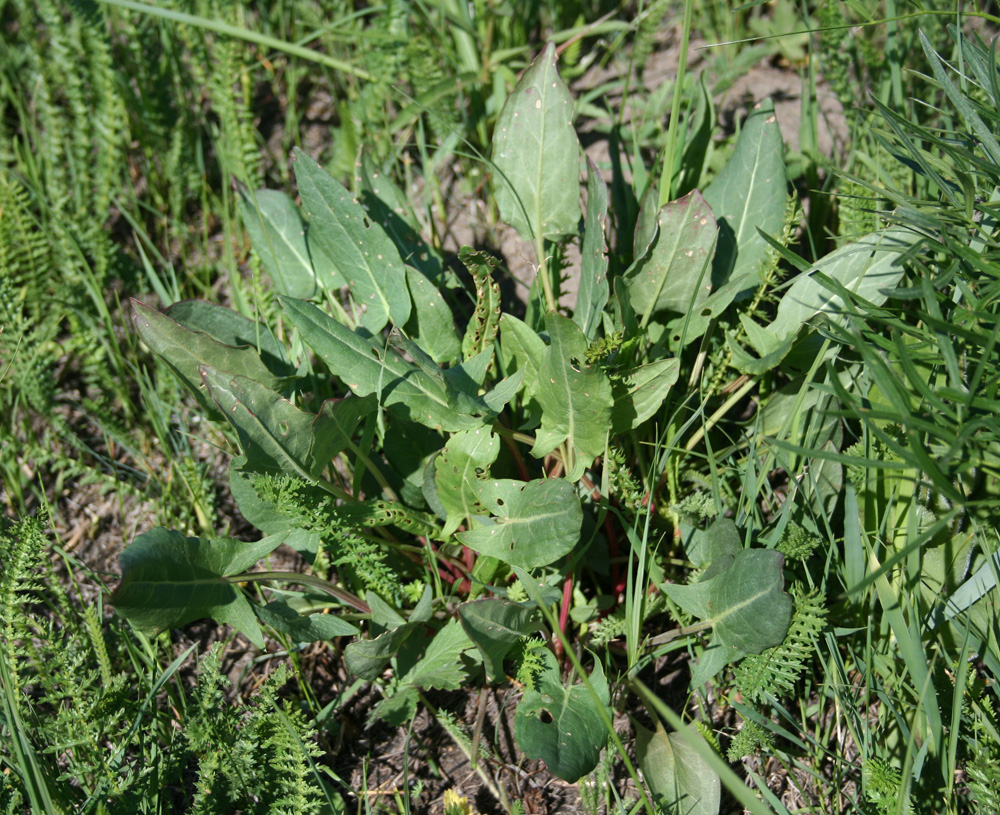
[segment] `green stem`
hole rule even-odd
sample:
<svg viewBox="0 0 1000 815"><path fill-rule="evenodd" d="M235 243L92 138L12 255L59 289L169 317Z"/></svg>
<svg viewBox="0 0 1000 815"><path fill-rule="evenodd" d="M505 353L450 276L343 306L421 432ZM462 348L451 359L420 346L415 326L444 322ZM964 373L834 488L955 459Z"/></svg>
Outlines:
<svg viewBox="0 0 1000 815"><path fill-rule="evenodd" d="M547 311L556 311L558 304L553 290L544 249L544 238L536 234L535 241L535 246L536 256L538 263L537 274L541 280L546 303ZM539 217L537 223L541 224L541 218Z"/></svg>
<svg viewBox="0 0 1000 815"><path fill-rule="evenodd" d="M750 378L742 387L729 397L723 405L718 408L698 430L694 433L685 446L686 451L691 451L704 437L707 431L713 428L724 415L748 393L757 385L757 380Z"/></svg>
<svg viewBox="0 0 1000 815"><path fill-rule="evenodd" d="M686 74L693 10L693 0L685 0L681 37L681 45L678 68L674 86L667 140L660 182L659 207L673 199L676 161L674 154L677 147L678 134L680 127L680 108Z"/></svg>
<svg viewBox="0 0 1000 815"><path fill-rule="evenodd" d="M258 582L275 580L309 586L316 588L365 614L371 614L371 607L358 597L336 586L328 581L312 575L308 575L295 572L269 571L238 574L222 578L229 583Z"/></svg>

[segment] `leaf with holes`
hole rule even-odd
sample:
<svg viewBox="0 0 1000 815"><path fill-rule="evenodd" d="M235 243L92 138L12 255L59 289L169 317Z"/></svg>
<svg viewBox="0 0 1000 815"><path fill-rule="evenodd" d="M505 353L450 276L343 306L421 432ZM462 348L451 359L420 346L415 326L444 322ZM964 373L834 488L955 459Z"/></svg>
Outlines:
<svg viewBox="0 0 1000 815"><path fill-rule="evenodd" d="M548 565L569 553L578 544L583 518L583 512L573 484L561 479L540 479L527 482L504 479L490 479L478 485L480 501L495 518L480 518L478 526L456 536L459 541L480 553L526 569Z"/></svg>
<svg viewBox="0 0 1000 815"><path fill-rule="evenodd" d="M604 452L606 439L609 430L613 400L611 384L607 376L599 366L586 364L587 340L580 328L570 319L550 312L546 317L546 324L551 340L539 367L535 389L536 397L542 408L541 427L537 434L531 454L541 459L565 441L570 447L570 459L567 463L567 479L577 481L596 457Z"/></svg>
<svg viewBox="0 0 1000 815"><path fill-rule="evenodd" d="M583 682L567 687L563 686L554 656L548 650L542 651L545 667L533 688L526 688L515 715L515 740L528 758L542 759L554 774L572 783L595 768L607 739L605 720L610 718L608 685L599 660L595 661L594 668L589 678L589 688Z"/></svg>
<svg viewBox="0 0 1000 815"><path fill-rule="evenodd" d="M528 68L503 106L495 126L492 146L493 184L496 203L502 219L514 227L523 239L554 239L577 232L580 217L579 196L579 144L573 124L574 104L568 89L557 71L555 45L550 43Z"/></svg>
<svg viewBox="0 0 1000 815"><path fill-rule="evenodd" d="M442 535L449 536L470 517L482 514L486 511L480 502L478 492L482 481L489 478L489 469L498 456L500 448L499 438L486 428L466 431L452 435L435 462L435 477L438 498L447 515Z"/></svg>
<svg viewBox="0 0 1000 815"><path fill-rule="evenodd" d="M369 332L377 333L390 321L399 326L405 325L411 310L411 303L407 287L404 268L397 249L380 224L370 221L363 207L355 201L352 195L303 151L296 149L293 155L296 176L305 214L309 217L310 240L336 267L337 273L345 280L351 295L360 310L359 321Z"/></svg>

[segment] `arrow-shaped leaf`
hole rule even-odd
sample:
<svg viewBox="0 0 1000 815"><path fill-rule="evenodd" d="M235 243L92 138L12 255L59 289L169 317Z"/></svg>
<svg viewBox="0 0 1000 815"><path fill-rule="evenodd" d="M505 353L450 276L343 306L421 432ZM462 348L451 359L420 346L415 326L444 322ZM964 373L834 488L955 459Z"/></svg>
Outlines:
<svg viewBox="0 0 1000 815"><path fill-rule="evenodd" d="M546 326L552 339L538 370L535 395L542 408L541 428L531 452L536 458L544 456L566 441L574 452L572 466L567 462L567 477L572 481L578 480L596 457L604 452L613 402L611 384L603 369L586 363L587 340L580 328L569 319L555 313L548 313L546 317Z"/></svg>
<svg viewBox="0 0 1000 815"><path fill-rule="evenodd" d="M218 341L206 333L189 329L162 313L133 299L133 324L141 338L176 374L198 399L204 409L214 414L216 407L208 396L198 372L199 366L208 366L254 380L269 388L280 387L280 380L265 366L255 348L248 346L231 346Z"/></svg>
<svg viewBox="0 0 1000 815"><path fill-rule="evenodd" d="M486 598L460 604L458 611L462 626L482 655L488 682L492 684L504 680L503 661L513 646L538 626L532 620L534 608L500 598Z"/></svg>
<svg viewBox="0 0 1000 815"><path fill-rule="evenodd" d="M194 620L208 617L237 628L259 647L263 649L263 638L251 605L238 587L225 578L245 571L276 548L283 541L283 536L272 536L252 544L227 538L211 539L188 537L174 530L156 528L137 537L121 556L122 578L111 599L117 611L141 630L156 631L184 625Z"/></svg>
<svg viewBox="0 0 1000 815"><path fill-rule="evenodd" d="M526 569L544 566L569 553L579 540L583 517L579 500L571 483L561 479L541 479L528 482L503 479L490 479L481 483L479 490L480 500L496 519L484 519L478 527L456 535L461 542L478 552Z"/></svg>

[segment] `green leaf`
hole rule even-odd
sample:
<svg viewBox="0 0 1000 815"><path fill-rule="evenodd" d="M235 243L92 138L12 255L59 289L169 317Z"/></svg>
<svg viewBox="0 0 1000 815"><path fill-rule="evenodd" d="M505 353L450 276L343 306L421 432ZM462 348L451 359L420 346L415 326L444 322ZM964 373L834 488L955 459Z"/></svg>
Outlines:
<svg viewBox="0 0 1000 815"><path fill-rule="evenodd" d="M554 239L577 232L580 217L579 196L579 144L573 125L573 101L568 89L558 74L554 44L550 43L525 72L502 108L495 127L492 148L494 194L501 218L514 227L523 239L545 238Z"/></svg>
<svg viewBox="0 0 1000 815"><path fill-rule="evenodd" d="M423 655L403 678L402 683L426 689L454 690L463 686L468 677L462 661L462 655L475 646L463 629L458 620L452 618L434 636Z"/></svg>
<svg viewBox="0 0 1000 815"><path fill-rule="evenodd" d="M588 156L588 190L583 239L581 249L581 263L579 287L573 318L581 328L588 341L593 341L602 321L603 310L609 298L609 284L607 279L608 259L604 228L608 213L608 197L607 188L601 177L598 168Z"/></svg>
<svg viewBox="0 0 1000 815"><path fill-rule="evenodd" d="M310 221L310 241L336 264L337 272L345 281L360 312L359 321L371 334L377 334L390 320L400 327L407 322L411 308L403 263L395 246L380 224L371 221L363 208L353 198L350 193L305 153L297 148L293 154L296 176L304 210Z"/></svg>
<svg viewBox="0 0 1000 815"><path fill-rule="evenodd" d="M290 637L297 643L305 643L331 640L337 637L348 636L355 636L360 633L356 626L333 614L316 613L302 616L282 600L269 602L266 606L258 606L254 609L259 619L277 631Z"/></svg>
<svg viewBox="0 0 1000 815"><path fill-rule="evenodd" d="M407 283L414 308L404 328L406 334L420 345L437 364L450 364L458 359L461 348L461 343L456 332L451 311L438 288L419 271L407 265L405 269Z"/></svg>
<svg viewBox="0 0 1000 815"><path fill-rule="evenodd" d="M787 182L783 157L783 144L772 101L768 99L757 104L744 122L731 158L704 192L705 200L711 208L719 225L719 233L711 277L714 289L729 281L739 281L730 299L759 282L759 272L768 254L768 244L761 234L778 235L783 227L787 197ZM717 304L716 315L725 307Z"/></svg>
<svg viewBox="0 0 1000 815"><path fill-rule="evenodd" d="M527 482L503 479L491 479L480 483L479 498L496 519L482 519L480 526L455 536L464 544L480 553L526 569L547 565L569 553L578 543L582 526L583 514L574 486L563 479L540 479Z"/></svg>
<svg viewBox="0 0 1000 815"><path fill-rule="evenodd" d="M416 630L417 624L407 623L387 631L372 639L359 639L348 644L344 650L345 665L350 673L363 679L371 681L377 678L384 672L392 658L406 640Z"/></svg>
<svg viewBox="0 0 1000 815"><path fill-rule="evenodd" d="M689 744L687 740L705 741L695 728L689 726L683 734L666 732L661 723L657 721L655 733L636 723L636 754L647 785L654 799L663 812L672 815L717 815L720 809L721 795L721 784L719 776Z"/></svg>
<svg viewBox="0 0 1000 815"><path fill-rule="evenodd" d="M783 591L783 556L775 550L749 549L740 551L735 557L723 554L719 569L714 563L706 573L712 575L698 583L689 585L661 584L663 591L684 610L701 619L703 623L713 628L712 639L692 679L692 686L700 685L710 679L727 664L751 653L758 654L767 648L780 644L785 637L791 617L793 603L789 595Z"/></svg>
<svg viewBox="0 0 1000 815"><path fill-rule="evenodd" d="M216 407L207 394L199 373L199 366L205 365L254 380L269 388L280 388L280 381L264 364L255 348L247 346L231 346L218 341L205 333L188 329L169 317L133 299L133 323L143 342L167 364L196 397L204 409L214 415Z"/></svg>
<svg viewBox="0 0 1000 815"><path fill-rule="evenodd" d="M504 313L500 321L500 357L506 371L523 371L523 384L525 397L532 397L535 393L539 367L546 353L547 347L543 339L525 323L512 315Z"/></svg>
<svg viewBox="0 0 1000 815"><path fill-rule="evenodd" d="M190 330L203 332L219 342L231 346L249 346L258 350L261 360L276 377L285 378L295 376L295 371L288 359L284 345L277 340L273 332L265 325L250 319L231 309L201 300L184 300L173 304L164 310L164 314Z"/></svg>
<svg viewBox="0 0 1000 815"><path fill-rule="evenodd" d="M305 236L306 227L294 202L287 194L277 191L263 189L251 194L241 190L240 203L241 214L253 247L260 258L278 293L304 299L312 298L317 290L316 279Z"/></svg>
<svg viewBox="0 0 1000 815"><path fill-rule="evenodd" d="M484 514L485 510L479 499L480 482L489 478L489 469L498 456L500 448L500 439L486 428L456 433L450 438L435 462L435 478L438 498L446 513L446 521L442 534L448 537L471 516Z"/></svg>
<svg viewBox="0 0 1000 815"><path fill-rule="evenodd" d="M208 617L238 629L258 647L263 649L264 641L250 603L239 588L225 578L245 571L276 548L282 541L282 536L274 536L252 543L225 538L213 539L187 537L175 530L156 528L140 535L121 554L122 579L110 599L119 614L141 630L156 631L181 626L194 620Z"/></svg>
<svg viewBox="0 0 1000 815"><path fill-rule="evenodd" d="M237 431L248 469L257 472L280 472L314 482L335 454L346 447L361 418L374 410L374 399L351 399L325 402L319 414L311 414L300 410L277 393L250 379L232 375L204 366L200 371L210 394L226 417Z"/></svg>
<svg viewBox="0 0 1000 815"><path fill-rule="evenodd" d="M664 359L624 371L612 381L613 400L612 421L613 433L622 434L637 428L654 415L659 409L678 377L680 364L678 359Z"/></svg>
<svg viewBox="0 0 1000 815"><path fill-rule="evenodd" d="M431 428L453 432L481 427L495 416L495 412L485 401L451 389L444 374L435 376L404 360L394 352L387 353L383 346L352 331L307 302L288 298L280 298L281 305L306 342L324 362L330 371L361 397L377 393L381 403L406 419L417 422Z"/></svg>
<svg viewBox="0 0 1000 815"><path fill-rule="evenodd" d="M713 291L710 267L717 234L716 222L710 207L697 190L678 200L664 204L656 218L657 234L647 254L626 272L625 280L630 304L635 312L643 317L643 323L648 322L650 314L661 311L686 313L698 306Z"/></svg>
<svg viewBox="0 0 1000 815"><path fill-rule="evenodd" d="M577 481L598 455L603 454L610 423L613 400L611 382L599 366L586 364L587 340L580 328L569 319L555 313L548 313L545 319L551 341L537 373L536 397L542 408L541 426L530 453L540 459L565 441L571 448L571 460L566 462L567 479Z"/></svg>
<svg viewBox="0 0 1000 815"><path fill-rule="evenodd" d="M525 636L537 628L537 624L531 620L535 611L531 607L499 598L486 598L461 604L458 609L459 618L466 633L482 654L488 684L495 684L504 680L503 662L512 647Z"/></svg>
<svg viewBox="0 0 1000 815"><path fill-rule="evenodd" d="M526 689L515 715L515 739L527 758L544 760L551 772L570 783L575 782L595 768L607 739L607 732L601 710L610 718L608 686L600 662L596 661L589 681L593 693L582 683L564 688L554 656L548 651L542 651L545 667L535 687Z"/></svg>
<svg viewBox="0 0 1000 815"><path fill-rule="evenodd" d="M418 271L433 284L440 281L443 271L441 257L419 236L420 224L414 216L414 208L403 192L393 182L389 174L379 170L372 158L370 149L363 149L356 170L355 182L360 194L361 202L367 210L370 218L381 225L394 244L404 263Z"/></svg>
<svg viewBox="0 0 1000 815"><path fill-rule="evenodd" d="M753 376L758 376L776 367L787 355L794 344L795 335L782 339L758 324L746 314L740 314L740 320L744 327L747 339L760 358L755 358L745 351L736 341L734 332L730 331L726 333L726 341L733 358L732 364L741 373Z"/></svg>
<svg viewBox="0 0 1000 815"><path fill-rule="evenodd" d="M915 233L900 227L892 227L886 230L869 234L830 253L809 270L799 275L787 290L779 303L777 315L767 331L782 339L792 336L809 320L821 312L836 320L843 311L846 300L815 276L819 272L848 291L875 305L881 305L887 298L884 290L894 288L904 273L899 257L913 242L916 237Z"/></svg>

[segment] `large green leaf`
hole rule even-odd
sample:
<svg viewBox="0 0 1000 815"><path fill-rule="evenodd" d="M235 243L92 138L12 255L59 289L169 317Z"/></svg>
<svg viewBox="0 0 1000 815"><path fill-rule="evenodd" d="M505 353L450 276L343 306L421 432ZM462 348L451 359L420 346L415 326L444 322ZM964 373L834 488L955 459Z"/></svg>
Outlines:
<svg viewBox="0 0 1000 815"><path fill-rule="evenodd" d="M305 341L319 356L333 374L339 378L359 396L378 395L381 403L403 417L431 428L452 432L480 427L492 419L496 412L485 401L449 386L449 381L442 370L431 372L405 360L382 344L368 339L342 325L311 304L290 298L280 298L282 307Z"/></svg>
<svg viewBox="0 0 1000 815"><path fill-rule="evenodd" d="M608 197L607 188L596 166L588 156L588 192L584 232L581 250L581 263L578 295L573 317L589 341L593 340L602 320L603 310L609 298L609 284L607 279L608 259L604 228L608 212Z"/></svg>
<svg viewBox="0 0 1000 815"><path fill-rule="evenodd" d="M513 226L524 239L544 238L553 239L577 232L580 217L579 196L579 144L573 125L573 99L557 71L555 47L551 42L525 72L502 108L495 127L492 146L493 186L496 202L502 219Z"/></svg>
<svg viewBox="0 0 1000 815"><path fill-rule="evenodd" d="M238 433L248 469L257 472L280 472L314 482L335 454L347 446L362 417L375 409L374 399L351 399L324 402L318 415L301 411L279 394L252 380L207 367L201 367L201 376L211 396Z"/></svg>
<svg viewBox="0 0 1000 815"><path fill-rule="evenodd" d="M405 264L416 269L432 282L440 282L443 270L441 258L420 236L420 224L414 214L414 208L403 192L391 179L391 175L378 169L368 149L363 149L356 170L355 180L361 202L368 212L370 218L379 223L396 246L399 254Z"/></svg>
<svg viewBox="0 0 1000 815"><path fill-rule="evenodd" d="M263 638L251 605L240 588L224 578L244 572L276 548L283 541L283 536L273 536L251 543L226 538L210 539L186 536L175 530L156 528L140 535L121 554L122 579L111 598L116 610L140 630L155 631L181 626L194 620L208 617L233 626L243 633L259 648L263 648Z"/></svg>
<svg viewBox="0 0 1000 815"><path fill-rule="evenodd" d="M741 551L734 557L728 554L721 556L724 562L710 566L705 580L691 585L662 584L661 588L674 602L712 628L712 639L692 679L692 686L697 686L709 680L727 664L752 653L757 654L782 642L788 629L793 605L791 597L783 591L783 556L775 550L749 549Z"/></svg>
<svg viewBox="0 0 1000 815"><path fill-rule="evenodd" d="M595 768L607 739L605 716L610 718L608 686L600 662L596 662L589 678L590 690L582 683L564 687L554 656L548 651L544 651L545 667L533 688L527 688L515 714L515 737L520 748L528 758L544 760L550 771L571 784Z"/></svg>
<svg viewBox="0 0 1000 815"><path fill-rule="evenodd" d="M390 320L400 327L406 323L411 307L403 263L395 246L380 224L371 221L365 211L349 192L305 153L297 148L293 155L296 177L305 212L310 222L310 240L336 264L337 272L346 282L352 297L360 310L359 321L372 334L378 333Z"/></svg>
<svg viewBox="0 0 1000 815"><path fill-rule="evenodd" d="M452 314L439 289L419 271L408 265L405 268L406 278L413 304L413 310L409 319L404 328L408 336L417 342L437 364L453 363L458 359L461 348L461 342L456 332Z"/></svg>
<svg viewBox="0 0 1000 815"><path fill-rule="evenodd" d="M537 624L532 620L534 608L501 598L485 598L464 603L458 607L459 618L466 633L479 650L482 656L488 682L492 684L504 681L503 662L512 647L525 636L537 628Z"/></svg>
<svg viewBox="0 0 1000 815"><path fill-rule="evenodd" d="M704 191L705 200L711 208L719 225L719 234L711 277L714 289L731 280L741 281L732 296L758 283L760 269L768 254L768 245L758 230L770 235L778 235L782 230L787 199L787 182L783 157L783 144L772 101L768 99L757 104L744 122L731 158Z"/></svg>
<svg viewBox="0 0 1000 815"><path fill-rule="evenodd" d="M647 322L651 313L666 311L686 313L696 308L712 291L711 263L717 234L716 222L711 209L697 190L678 200L664 204L656 218L657 233L645 256L630 268L625 278L629 300L633 310Z"/></svg>
<svg viewBox="0 0 1000 815"><path fill-rule="evenodd" d="M787 290L779 303L776 317L767 330L776 337L785 338L793 335L808 321L821 312L836 320L843 313L845 298L828 284L816 277L819 272L844 289L875 305L881 305L887 297L883 290L894 288L904 272L899 256L911 246L916 237L915 233L901 227L892 227L881 232L871 233L830 253L810 269L798 276Z"/></svg>
<svg viewBox="0 0 1000 815"><path fill-rule="evenodd" d="M247 345L233 346L222 343L205 333L189 329L164 314L133 299L133 322L141 338L176 374L198 399L203 408L214 414L216 407L207 395L198 370L200 366L208 366L254 380L269 388L279 388L281 382L262 361L256 349Z"/></svg>
<svg viewBox="0 0 1000 815"><path fill-rule="evenodd" d="M303 299L311 298L316 292L316 279L305 236L305 224L294 201L284 192L262 189L251 195L245 192L241 194L240 205L241 213L252 244L279 293Z"/></svg>
<svg viewBox="0 0 1000 815"><path fill-rule="evenodd" d="M664 359L624 371L612 383L614 400L612 414L612 422L613 432L621 434L637 428L657 412L678 377L680 364L678 359Z"/></svg>
<svg viewBox="0 0 1000 815"><path fill-rule="evenodd" d="M658 720L655 732L636 724L636 754L648 788L663 813L670 815L717 815L720 809L721 785L719 776L703 758L689 745L688 740L704 740L692 726L683 733L667 733Z"/></svg>
<svg viewBox="0 0 1000 815"><path fill-rule="evenodd" d="M583 513L573 485L563 479L540 479L527 482L504 479L491 479L479 483L479 499L495 518L483 519L479 526L456 536L461 542L480 553L526 569L547 565L569 553L579 541Z"/></svg>
<svg viewBox="0 0 1000 815"><path fill-rule="evenodd" d="M252 320L233 310L216 304L200 300L182 300L166 308L163 313L173 320L190 330L203 332L219 342L231 346L249 346L257 349L263 362L275 376L283 378L295 376L295 370L289 361L284 344L278 341L272 330L262 323Z"/></svg>
<svg viewBox="0 0 1000 815"><path fill-rule="evenodd" d="M452 435L436 460L435 477L438 498L446 513L446 520L442 535L449 536L470 517L484 514L485 510L479 499L480 482L489 477L489 469L498 456L500 448L499 438L485 427L470 431L465 431Z"/></svg>
<svg viewBox="0 0 1000 815"><path fill-rule="evenodd" d="M569 319L555 313L548 313L545 318L551 341L538 371L535 394L542 409L541 424L531 454L542 458L564 442L568 444L571 461L566 462L567 476L571 481L578 480L596 457L604 452L610 422L613 399L610 381L602 369L586 362L587 340L580 328Z"/></svg>

